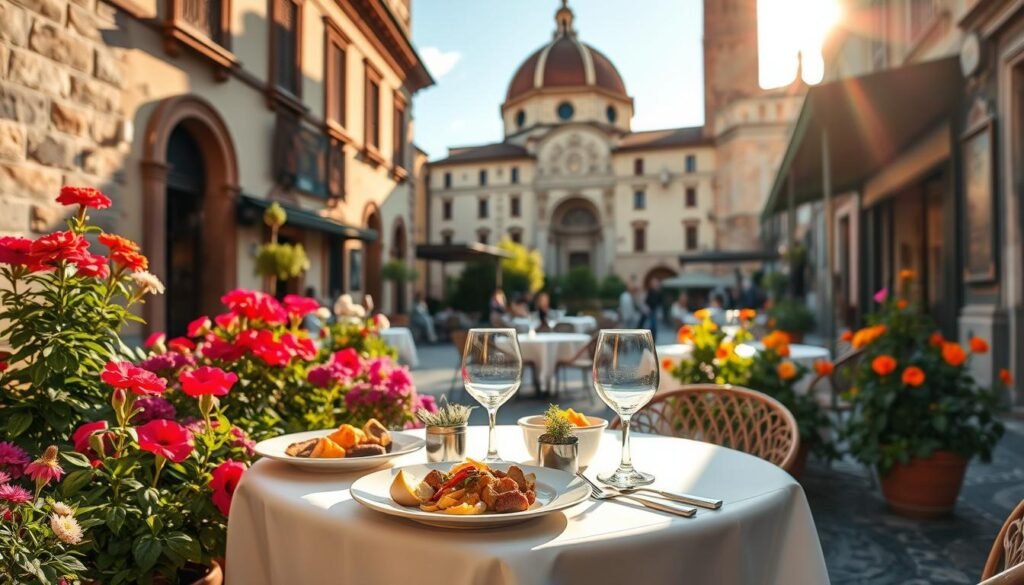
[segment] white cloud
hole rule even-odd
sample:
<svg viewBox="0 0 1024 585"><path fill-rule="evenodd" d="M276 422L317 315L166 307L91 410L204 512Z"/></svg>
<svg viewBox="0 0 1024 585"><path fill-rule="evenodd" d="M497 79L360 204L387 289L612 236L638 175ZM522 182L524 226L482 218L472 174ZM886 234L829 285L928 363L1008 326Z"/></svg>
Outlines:
<svg viewBox="0 0 1024 585"><path fill-rule="evenodd" d="M420 49L420 56L431 73L435 80L437 80L443 77L452 70L461 59L462 55L457 51L444 52L440 49L436 47L431 46Z"/></svg>

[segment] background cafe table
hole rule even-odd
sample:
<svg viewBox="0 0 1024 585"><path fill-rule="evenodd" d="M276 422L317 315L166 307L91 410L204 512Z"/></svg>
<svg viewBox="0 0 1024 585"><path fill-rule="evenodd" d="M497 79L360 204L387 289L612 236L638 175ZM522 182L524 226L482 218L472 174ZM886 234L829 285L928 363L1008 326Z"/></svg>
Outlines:
<svg viewBox="0 0 1024 585"><path fill-rule="evenodd" d="M831 353L827 348L804 344L790 344L790 359L808 368L808 374L804 376L796 386L796 390L806 390L814 377L814 363L819 360L831 360ZM691 356L693 348L692 343L680 344L658 345L656 349L660 362L664 363L665 358L671 359L674 364ZM660 372L659 391L665 391L677 388L682 384L674 378L662 367ZM736 347L737 353L742 356L749 356L763 350L763 344L760 342L744 343Z"/></svg>
<svg viewBox="0 0 1024 585"><path fill-rule="evenodd" d="M399 362L413 368L418 367L418 354L413 335L410 329L406 327L392 327L380 330L380 336L387 344L396 349Z"/></svg>
<svg viewBox="0 0 1024 585"><path fill-rule="evenodd" d="M578 333L545 332L541 333L519 335L518 339L523 360L531 362L537 369L536 374L544 389L551 389L556 365L559 360L570 360L592 339L589 335Z"/></svg>
<svg viewBox="0 0 1024 585"><path fill-rule="evenodd" d="M537 583L567 585L745 584L816 585L829 583L822 552L803 490L786 472L760 459L721 447L687 440L637 434L632 445L634 464L657 475L657 487L723 499L723 507L719 511L699 510L693 519L671 516L626 503L589 501L534 521L488 530L449 530L423 526L370 511L352 500L348 487L364 472L334 475L302 472L278 461L260 460L245 474L234 495L229 523L226 567L228 585L340 584L377 585L523 585ZM529 461L518 427L502 426L497 428L501 455L510 460ZM616 466L619 455L618 433L607 431L587 476ZM482 457L486 448L486 427L471 427L468 439L469 456ZM424 450L397 459L395 467L426 462Z"/></svg>

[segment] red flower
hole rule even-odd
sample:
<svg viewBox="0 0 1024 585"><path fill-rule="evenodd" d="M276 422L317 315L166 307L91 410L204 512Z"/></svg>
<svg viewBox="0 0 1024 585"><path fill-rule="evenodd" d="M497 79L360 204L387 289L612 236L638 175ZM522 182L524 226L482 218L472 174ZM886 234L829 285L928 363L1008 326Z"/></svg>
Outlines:
<svg viewBox="0 0 1024 585"><path fill-rule="evenodd" d="M874 358L871 365L874 372L880 376L886 376L892 373L897 368L897 362L892 356L882 354Z"/></svg>
<svg viewBox="0 0 1024 585"><path fill-rule="evenodd" d="M936 331L931 334L929 338L929 345L933 347L938 347L942 346L945 341L944 337L941 333Z"/></svg>
<svg viewBox="0 0 1024 585"><path fill-rule="evenodd" d="M831 361L825 360L816 360L814 364L815 371L821 376L827 376L832 374L834 370L834 366Z"/></svg>
<svg viewBox="0 0 1024 585"><path fill-rule="evenodd" d="M192 434L183 426L173 421L162 419L157 419L136 428L139 448L177 463L184 461L193 452L194 446Z"/></svg>
<svg viewBox="0 0 1024 585"><path fill-rule="evenodd" d="M92 447L91 440L94 434L102 433L102 439L104 448L107 454L113 452L113 446L112 439L106 431L108 430L108 423L103 420L81 424L73 433L71 438L76 452L86 455L96 467L99 463L99 456Z"/></svg>
<svg viewBox="0 0 1024 585"><path fill-rule="evenodd" d="M182 372L179 376L183 391L188 395L194 397L204 395L225 396L238 379L235 374L215 367L204 366L193 370Z"/></svg>
<svg viewBox="0 0 1024 585"><path fill-rule="evenodd" d="M240 358L245 352L244 348L239 347L232 343L221 339L211 334L206 340L202 347L202 352L203 356L210 359L228 361L234 361Z"/></svg>
<svg viewBox="0 0 1024 585"><path fill-rule="evenodd" d="M234 325L237 320L237 316L233 313L229 312L218 315L214 318L214 323L218 326L224 329L230 329Z"/></svg>
<svg viewBox="0 0 1024 585"><path fill-rule="evenodd" d="M224 516L228 516L234 492L246 468L243 463L228 459L219 465L212 471L209 486L213 492L211 498L213 503Z"/></svg>
<svg viewBox="0 0 1024 585"><path fill-rule="evenodd" d="M316 312L321 306L319 302L315 299L292 294L288 294L283 299L283 304L288 313L292 316L300 319L311 313Z"/></svg>
<svg viewBox="0 0 1024 585"><path fill-rule="evenodd" d="M187 336L191 338L199 337L205 335L209 330L212 325L210 320L207 316L202 316L190 322L187 327Z"/></svg>
<svg viewBox="0 0 1024 585"><path fill-rule="evenodd" d="M136 251L124 249L112 249L110 255L112 260L116 263L126 268L132 272L140 272L148 269L148 259L143 255Z"/></svg>
<svg viewBox="0 0 1024 585"><path fill-rule="evenodd" d="M138 244L131 240L115 234L104 233L97 236L100 243L106 246L112 251L116 250L138 252L140 249Z"/></svg>
<svg viewBox="0 0 1024 585"><path fill-rule="evenodd" d="M158 344L163 344L166 339L166 334L163 332L154 332L147 337L143 344L145 348L149 349Z"/></svg>
<svg viewBox="0 0 1024 585"><path fill-rule="evenodd" d="M287 318L287 313L275 299L266 293L236 289L225 294L220 300L233 312L250 320L260 321L271 325L284 323Z"/></svg>
<svg viewBox="0 0 1024 585"><path fill-rule="evenodd" d="M925 373L918 366L910 366L903 371L902 378L902 382L906 385L914 387L917 387L923 384L925 380Z"/></svg>
<svg viewBox="0 0 1024 585"><path fill-rule="evenodd" d="M313 340L307 337L302 337L289 333L284 333L281 338L281 342L283 346L289 353L307 361L312 360L317 356L317 349Z"/></svg>
<svg viewBox="0 0 1024 585"><path fill-rule="evenodd" d="M0 237L0 264L19 265L24 265L26 266L34 264L30 254L32 240L21 237L6 237Z"/></svg>
<svg viewBox="0 0 1024 585"><path fill-rule="evenodd" d="M47 265L66 260L75 260L82 256L88 247L88 242L80 236L69 231L58 231L41 237L32 243L29 252L32 261L39 265Z"/></svg>
<svg viewBox="0 0 1024 585"><path fill-rule="evenodd" d="M999 378L1002 383L1006 386L1012 386L1013 382L1013 378L1011 374L1007 368L1002 368L999 372Z"/></svg>
<svg viewBox="0 0 1024 585"><path fill-rule="evenodd" d="M841 334L840 339L843 341L849 342L853 339L853 334L852 330L846 330Z"/></svg>
<svg viewBox="0 0 1024 585"><path fill-rule="evenodd" d="M67 206L76 205L97 209L104 209L109 208L111 204L111 200L101 192L93 188L86 187L63 186L56 200L57 202Z"/></svg>
<svg viewBox="0 0 1024 585"><path fill-rule="evenodd" d="M986 353L989 349L989 345L986 340L976 336L972 336L969 340L969 346L972 352L977 353Z"/></svg>
<svg viewBox="0 0 1024 585"><path fill-rule="evenodd" d="M108 362L100 376L102 381L116 389L128 389L137 395L153 395L162 394L166 388L166 381L153 373L126 362Z"/></svg>
<svg viewBox="0 0 1024 585"><path fill-rule="evenodd" d="M78 275L92 278L105 279L109 277L110 272L107 258L101 255L85 253L82 256L71 261L76 267Z"/></svg>
<svg viewBox="0 0 1024 585"><path fill-rule="evenodd" d="M944 342L942 345L941 353L944 361L951 366L955 367L959 367L965 362L967 357L966 353L960 345L954 342Z"/></svg>
<svg viewBox="0 0 1024 585"><path fill-rule="evenodd" d="M0 351L0 373L1 373L7 370L9 366L9 362L8 361L12 355L10 352Z"/></svg>
<svg viewBox="0 0 1024 585"><path fill-rule="evenodd" d="M167 346L170 351L172 351L183 354L187 354L194 350L196 346L194 342L185 337L176 337L167 341Z"/></svg>

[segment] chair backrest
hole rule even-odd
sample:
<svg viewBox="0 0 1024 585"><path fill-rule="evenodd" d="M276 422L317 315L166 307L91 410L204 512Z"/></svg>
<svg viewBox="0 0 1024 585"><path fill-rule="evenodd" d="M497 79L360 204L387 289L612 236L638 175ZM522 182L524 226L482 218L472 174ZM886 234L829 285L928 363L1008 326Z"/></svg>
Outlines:
<svg viewBox="0 0 1024 585"><path fill-rule="evenodd" d="M617 318L613 318L606 316L602 316L598 318L598 329L607 329L618 328L622 322Z"/></svg>
<svg viewBox="0 0 1024 585"><path fill-rule="evenodd" d="M988 579L1002 572L1024 563L1024 500L1022 500L1007 518L993 544L981 577L982 581Z"/></svg>
<svg viewBox="0 0 1024 585"><path fill-rule="evenodd" d="M455 329L451 331L451 339L455 349L460 357L463 355L468 338L468 332L463 329Z"/></svg>
<svg viewBox="0 0 1024 585"><path fill-rule="evenodd" d="M554 332L569 333L573 333L577 331L575 327L572 323L559 322L554 325L553 330Z"/></svg>
<svg viewBox="0 0 1024 585"><path fill-rule="evenodd" d="M388 316L388 320L392 326L401 326L408 327L410 324L410 316L407 314L400 314L394 313Z"/></svg>
<svg viewBox="0 0 1024 585"><path fill-rule="evenodd" d="M653 401L632 417L631 428L637 431L692 439L728 447L754 455L791 471L799 448L799 431L793 415L780 403L768 395L738 386L710 384L694 384L656 396ZM613 426L618 427L621 421L615 420Z"/></svg>

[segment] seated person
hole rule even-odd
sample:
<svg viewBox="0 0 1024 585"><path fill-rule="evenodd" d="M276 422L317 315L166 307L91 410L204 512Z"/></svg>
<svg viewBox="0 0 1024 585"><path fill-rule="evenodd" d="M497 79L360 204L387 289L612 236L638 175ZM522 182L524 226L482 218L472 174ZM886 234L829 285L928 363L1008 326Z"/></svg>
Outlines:
<svg viewBox="0 0 1024 585"><path fill-rule="evenodd" d="M425 339L428 343L435 343L437 340L437 335L435 331L434 322L430 314L422 293L416 292L414 295L414 301L412 311L410 317L410 326L414 334L421 339Z"/></svg>
<svg viewBox="0 0 1024 585"><path fill-rule="evenodd" d="M535 299L536 313L540 323L538 327L538 331L550 331L553 326L553 322L550 301L550 295L546 292L540 292Z"/></svg>
<svg viewBox="0 0 1024 585"><path fill-rule="evenodd" d="M696 324L697 320L693 316L688 307L688 298L687 293L681 292L675 302L671 305L670 312L670 319L674 327L678 328L684 325L689 325Z"/></svg>

